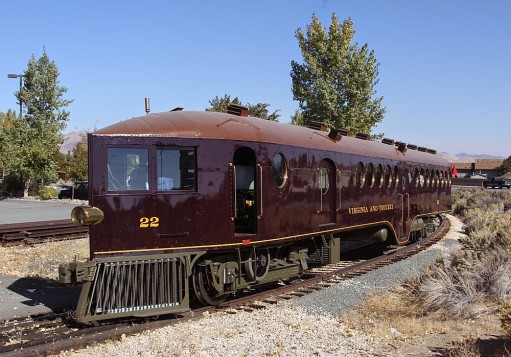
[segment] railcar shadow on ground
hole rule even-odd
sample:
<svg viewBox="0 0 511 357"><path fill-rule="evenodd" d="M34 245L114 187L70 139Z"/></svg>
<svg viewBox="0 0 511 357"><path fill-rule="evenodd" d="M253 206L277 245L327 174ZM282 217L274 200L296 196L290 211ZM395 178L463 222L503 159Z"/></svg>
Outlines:
<svg viewBox="0 0 511 357"><path fill-rule="evenodd" d="M34 306L41 305L47 308L53 312L57 312L69 307L74 308L80 293L81 286L77 285L62 285L54 281L37 278L26 277L24 278L19 278L7 286L7 290L27 299L20 302L21 305L30 306Z"/></svg>
<svg viewBox="0 0 511 357"><path fill-rule="evenodd" d="M493 357L509 356L511 352L511 339L498 335L490 335L479 338L475 341L465 341L461 343L456 343L454 347L446 347L432 348L431 352L438 356L445 356L460 355L471 352L475 353L479 353L480 356Z"/></svg>

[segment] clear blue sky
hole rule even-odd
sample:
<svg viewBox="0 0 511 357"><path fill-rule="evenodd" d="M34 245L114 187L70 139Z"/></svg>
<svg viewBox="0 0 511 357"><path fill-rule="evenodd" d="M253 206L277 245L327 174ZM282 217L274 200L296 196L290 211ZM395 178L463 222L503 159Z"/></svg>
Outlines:
<svg viewBox="0 0 511 357"><path fill-rule="evenodd" d="M32 54L40 58L44 45L48 55L59 67L60 84L68 88L67 99L74 99L66 132L100 128L127 118L144 115L144 97L150 97L152 112L166 111L179 106L189 110L204 110L215 96L238 96L242 102L271 104L270 110L281 109L281 122L287 122L298 106L291 93L290 62L302 60L295 36L296 28L305 29L314 11L325 27L329 25L333 12L342 20L351 17L356 31L355 40L360 44L368 43L380 64L379 83L376 88L378 96L383 96L387 114L375 131L391 138L455 154L462 152L511 156L511 68L511 2L507 0L484 1L462 0L397 1L361 0L314 1L307 0L209 1L204 0L158 1L0 0L0 111L19 110L13 93L19 88L19 81L7 78L7 73L23 73Z"/></svg>

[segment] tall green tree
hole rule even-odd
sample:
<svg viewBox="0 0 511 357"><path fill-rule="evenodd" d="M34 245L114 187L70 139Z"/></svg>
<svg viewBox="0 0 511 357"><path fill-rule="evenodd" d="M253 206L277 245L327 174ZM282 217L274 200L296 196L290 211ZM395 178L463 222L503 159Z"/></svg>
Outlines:
<svg viewBox="0 0 511 357"><path fill-rule="evenodd" d="M3 174L8 160L8 152L9 152L8 148L11 144L9 138L10 130L14 125L14 121L16 118L16 114L13 110L9 109L6 113L0 112L0 174Z"/></svg>
<svg viewBox="0 0 511 357"><path fill-rule="evenodd" d="M357 132L369 133L374 126L384 118L385 109L382 105L383 97L374 97L376 93L375 87L378 82L379 65L374 55L374 51L369 51L367 44L360 47L353 39L355 32L352 21L349 17L341 25L336 15L332 14L332 21L328 29L324 28L314 13L311 24L307 25L305 33L299 28L295 33L303 58L303 63L291 62L291 73L293 98L299 102L299 109L292 118L293 124L306 125L311 121L323 122L327 126L333 128L342 128Z"/></svg>
<svg viewBox="0 0 511 357"><path fill-rule="evenodd" d="M75 146L67 156L66 161L66 169L70 179L74 181L83 181L88 180L88 144L87 133L80 133L81 139Z"/></svg>
<svg viewBox="0 0 511 357"><path fill-rule="evenodd" d="M28 196L28 187L33 180L48 180L56 177L57 165L56 159L59 148L63 141L62 131L66 126L70 113L64 109L73 101L63 98L68 89L59 85L59 73L57 65L49 58L44 48L41 58L36 59L33 54L24 73L24 80L23 89L14 93L18 100L23 102L24 110L23 117L14 119L14 124L9 134L9 160L6 166L6 170L9 174L21 177L24 183L24 196Z"/></svg>
<svg viewBox="0 0 511 357"><path fill-rule="evenodd" d="M244 104L236 97L232 100L230 95L225 94L224 97L220 98L217 96L213 99L209 101L210 107L205 109L206 111L225 112L227 111L227 107L231 104L242 105L248 108L250 115L255 117L272 121L278 121L279 116L281 115L277 113L281 110L277 109L272 113L269 112L268 108L271 104L263 103L252 104L248 103Z"/></svg>

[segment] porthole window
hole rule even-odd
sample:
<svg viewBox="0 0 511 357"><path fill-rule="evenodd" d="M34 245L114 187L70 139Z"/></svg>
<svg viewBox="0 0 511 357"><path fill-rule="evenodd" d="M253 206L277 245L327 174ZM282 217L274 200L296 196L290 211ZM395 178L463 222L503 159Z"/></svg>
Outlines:
<svg viewBox="0 0 511 357"><path fill-rule="evenodd" d="M388 165L386 166L385 175L385 185L389 188L391 187L392 183L391 177L392 173L392 169L390 165Z"/></svg>
<svg viewBox="0 0 511 357"><path fill-rule="evenodd" d="M398 187L399 181L399 171L397 166L394 166L392 178L392 180L394 187Z"/></svg>
<svg viewBox="0 0 511 357"><path fill-rule="evenodd" d="M375 182L378 188L381 188L383 184L384 173L384 169L382 165L380 164L378 164L377 168L376 166L375 177Z"/></svg>
<svg viewBox="0 0 511 357"><path fill-rule="evenodd" d="M361 162L359 162L357 166L356 179L356 183L358 187L363 187L366 178L365 173L364 164Z"/></svg>
<svg viewBox="0 0 511 357"><path fill-rule="evenodd" d="M374 173L374 165L371 163L369 163L367 167L367 173L366 178L367 176L367 182L369 187L373 187L374 183L374 178L375 180Z"/></svg>
<svg viewBox="0 0 511 357"><path fill-rule="evenodd" d="M272 172L273 180L276 186L279 188L283 187L286 181L287 177L287 165L285 157L280 153L278 153L274 155L272 162Z"/></svg>
<svg viewBox="0 0 511 357"><path fill-rule="evenodd" d="M420 171L419 181L420 187L424 187L425 183L425 171L422 167Z"/></svg>

